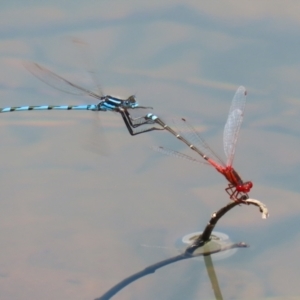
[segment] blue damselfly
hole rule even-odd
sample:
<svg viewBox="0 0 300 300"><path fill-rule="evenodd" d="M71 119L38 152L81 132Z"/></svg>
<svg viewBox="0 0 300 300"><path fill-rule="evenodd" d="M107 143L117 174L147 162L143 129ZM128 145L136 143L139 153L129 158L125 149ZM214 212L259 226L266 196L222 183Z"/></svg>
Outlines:
<svg viewBox="0 0 300 300"><path fill-rule="evenodd" d="M134 129L139 126L139 122L132 119L127 109L153 109L150 107L140 106L136 100L134 94L126 99L123 99L109 95L102 95L101 92L98 94L75 84L36 63L26 63L25 67L36 77L47 84L59 90L72 94L78 95L78 94L91 96L99 101L98 104L78 105L51 105L29 106L24 106L0 108L0 113L19 111L42 110L79 110L102 111L111 111L120 113L128 130L131 135L136 135L143 132L155 130L155 128L151 128L147 130L137 131Z"/></svg>

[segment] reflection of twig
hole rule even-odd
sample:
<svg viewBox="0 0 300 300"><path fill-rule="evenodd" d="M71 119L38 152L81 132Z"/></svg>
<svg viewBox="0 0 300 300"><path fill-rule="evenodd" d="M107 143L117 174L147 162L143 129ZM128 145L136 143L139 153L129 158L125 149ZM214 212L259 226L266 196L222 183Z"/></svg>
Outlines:
<svg viewBox="0 0 300 300"><path fill-rule="evenodd" d="M105 300L109 299L122 289L131 283L145 276L150 274L155 273L155 271L165 266L176 262L182 260L192 258L196 256L204 255L208 255L233 248L240 247L245 247L240 245L242 244L240 243L236 244L232 244L216 250L207 252L206 253L193 255L186 251L182 254L170 258L154 264L147 267L143 270L132 275L126 278L113 287L100 297L94 300Z"/></svg>
<svg viewBox="0 0 300 300"><path fill-rule="evenodd" d="M205 262L207 269L214 291L217 300L222 299L222 297L215 272L214 271L210 255L219 252L234 248L243 248L248 246L244 242L234 244L222 245L214 249L210 249L210 237L213 229L220 218L231 209L241 203L232 202L213 214L203 233L197 237L192 244L187 247L184 253L149 266L143 270L132 275L126 278L117 284L100 297L94 300L105 300L109 299L129 284L149 274L153 273L157 270L165 266L182 260L204 255L206 259ZM259 207L264 219L268 216L268 210L264 204L257 200L252 199L248 199L242 202L249 205L251 204Z"/></svg>
<svg viewBox="0 0 300 300"><path fill-rule="evenodd" d="M213 264L211 257L211 255L206 255L208 256L204 256L204 260L207 272L214 292L215 298L217 300L223 300L223 297L219 285L216 273L215 272Z"/></svg>

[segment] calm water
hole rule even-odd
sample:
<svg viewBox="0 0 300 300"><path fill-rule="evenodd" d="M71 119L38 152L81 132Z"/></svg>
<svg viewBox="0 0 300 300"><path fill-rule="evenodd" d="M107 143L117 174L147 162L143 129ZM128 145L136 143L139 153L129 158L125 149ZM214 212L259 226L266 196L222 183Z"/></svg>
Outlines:
<svg viewBox="0 0 300 300"><path fill-rule="evenodd" d="M39 81L23 68L22 60L35 61L66 77L90 88L94 86L85 70L87 57L99 73L99 81L105 93L127 97L134 93L142 106L153 106L156 113L166 117L179 116L187 118L222 156L222 133L231 101L237 87L244 84L248 91L247 104L234 164L243 178L255 182L250 196L267 203L271 217L264 221L255 207L237 207L222 219L215 230L228 234L234 242L245 241L252 247L240 249L230 258L215 261L214 265L224 299L286 299L299 297L299 189L300 67L299 20L300 6L293 1L268 3L251 2L251 7L243 2L224 1L217 7L209 2L199 5L197 1L153 1L143 4L132 1L99 1L72 2L46 1L24 5L23 0L1 4L0 33L0 106L93 103L93 99L74 96L57 91ZM92 111L68 112L52 111L1 114L1 147L0 274L0 299L94 299L121 280L151 264L177 254L176 241L185 234L203 229L212 213L227 203L224 178L211 168L164 156L151 150L151 145L161 145L190 154L186 148L167 132L155 132L134 137L128 134L120 116L109 112L99 114L105 135L90 152L85 148L95 133ZM215 299L203 262L195 260L187 260L169 266L132 284L117 295L114 299ZM86 56L70 43L72 37L83 39L90 44L91 54ZM99 155L105 148L109 155Z"/></svg>

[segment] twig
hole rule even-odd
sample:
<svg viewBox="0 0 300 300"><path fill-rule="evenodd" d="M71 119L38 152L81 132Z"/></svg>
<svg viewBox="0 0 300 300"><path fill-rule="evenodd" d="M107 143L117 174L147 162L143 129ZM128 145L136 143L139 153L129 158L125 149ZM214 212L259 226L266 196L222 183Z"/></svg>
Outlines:
<svg viewBox="0 0 300 300"><path fill-rule="evenodd" d="M149 266L143 270L132 275L126 278L117 284L105 293L100 297L94 300L107 300L112 297L122 289L133 282L145 276L153 273L157 270L167 265L183 260L192 258L198 256L206 256L223 251L234 248L244 248L249 246L243 242L225 245L218 244L218 247L213 249L210 247L211 239L211 233L219 219L230 210L234 207L240 204L245 204L258 206L262 215L264 219L268 217L268 212L267 208L264 204L257 200L253 199L247 199L242 203L232 202L228 204L217 212L214 213L202 234L197 237L192 244L187 247L184 253L167 259Z"/></svg>
<svg viewBox="0 0 300 300"><path fill-rule="evenodd" d="M204 244L210 240L210 237L213 230L216 224L223 215L236 206L242 204L253 205L257 206L262 214L262 218L265 219L269 216L268 210L265 204L264 204L258 200L249 198L240 203L238 202L231 202L229 203L218 211L212 214L211 218L202 234L197 237L194 241L192 245L185 250L191 253L192 253L199 247L203 246Z"/></svg>

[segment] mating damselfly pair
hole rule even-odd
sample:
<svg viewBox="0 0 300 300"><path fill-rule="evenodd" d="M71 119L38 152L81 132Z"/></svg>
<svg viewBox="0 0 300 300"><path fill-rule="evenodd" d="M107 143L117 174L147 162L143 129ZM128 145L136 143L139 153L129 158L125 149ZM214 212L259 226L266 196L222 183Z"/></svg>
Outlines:
<svg viewBox="0 0 300 300"><path fill-rule="evenodd" d="M74 83L35 63L27 63L25 66L31 73L42 81L55 88L73 94L81 94L90 96L100 101L96 104L80 105L58 105L24 106L0 108L0 113L21 111L40 110L79 110L102 111L110 111L120 113L128 131L132 136L143 133L155 130L166 130L177 138L198 154L226 178L229 183L225 190L229 195L231 200L241 202L249 198L248 193L251 189L253 185L251 181L244 182L232 166L238 135L242 122L245 106L247 93L244 87L239 87L232 101L227 121L225 126L223 139L224 149L227 159L226 164L217 156L205 142L187 122L184 118L182 121L188 126L189 130L188 135L179 133L169 126L159 117L151 113L145 115L137 118L132 118L128 110L133 109L151 109L151 107L140 106L133 95L125 99L107 95L97 94ZM157 150L170 155L182 157L194 161L198 160L178 152L159 147ZM191 136L196 137L199 142L196 146L191 141ZM145 125L158 124L160 128L146 126Z"/></svg>

